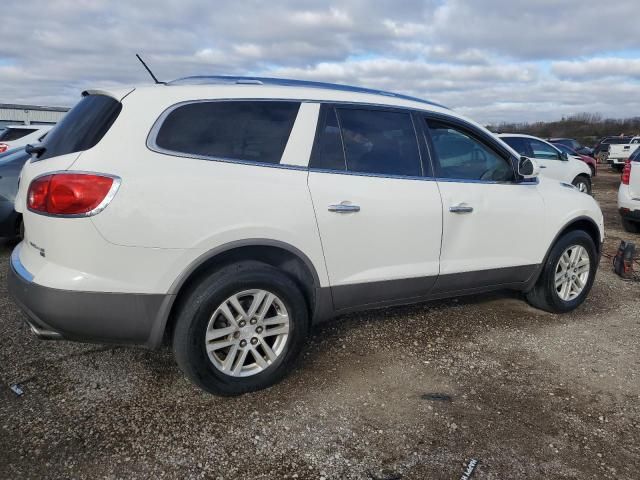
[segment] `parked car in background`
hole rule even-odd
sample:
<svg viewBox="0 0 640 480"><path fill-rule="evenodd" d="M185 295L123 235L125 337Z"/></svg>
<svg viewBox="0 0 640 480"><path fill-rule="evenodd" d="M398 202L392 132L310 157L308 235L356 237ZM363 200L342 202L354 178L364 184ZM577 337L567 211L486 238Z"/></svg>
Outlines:
<svg viewBox="0 0 640 480"><path fill-rule="evenodd" d="M281 379L291 369L312 325L342 313L507 288L522 291L533 306L560 314L581 306L592 286L604 237L603 216L594 198L552 180L536 178L539 170L535 159L522 158L486 129L444 107L411 97L355 87L278 79L230 77L193 77L153 86L86 94L41 144L23 170L15 207L24 214L25 238L12 252L8 276L9 292L27 314L34 332L44 337L157 346L169 336L178 365L193 382L209 392L232 395L264 388Z"/></svg>
<svg viewBox="0 0 640 480"><path fill-rule="evenodd" d="M14 206L14 202L18 187L20 173L24 165L30 157L23 147L18 147L0 155L0 237L15 237L20 235L22 230L22 215L15 211Z"/></svg>
<svg viewBox="0 0 640 480"><path fill-rule="evenodd" d="M0 153L3 153L11 149L33 143L37 143L43 140L44 136L54 127L51 125L17 125L4 127L4 129L0 131Z"/></svg>
<svg viewBox="0 0 640 480"><path fill-rule="evenodd" d="M555 143L551 143L562 152L569 156L582 161L590 167L591 171L591 176L593 177L597 175L597 162L594 158L587 155L583 155L572 149L572 148L560 143Z"/></svg>
<svg viewBox="0 0 640 480"><path fill-rule="evenodd" d="M618 193L618 208L621 216L624 229L629 232L636 233L640 233L640 149L636 149L625 163L621 177L621 182Z"/></svg>
<svg viewBox="0 0 640 480"><path fill-rule="evenodd" d="M593 155L593 149L587 147L580 144L577 140L569 138L551 138L547 140L554 144L561 144L566 146L570 148L576 152L581 155L589 156Z"/></svg>
<svg viewBox="0 0 640 480"><path fill-rule="evenodd" d="M591 170L589 166L582 161L569 156L550 143L537 137L521 134L500 134L497 136L521 155L538 160L541 169L544 169L541 174L546 177L552 178L575 186L582 192L591 194Z"/></svg>
<svg viewBox="0 0 640 480"><path fill-rule="evenodd" d="M617 170L621 171L625 165L625 161L629 158L632 153L640 147L640 136L630 138L626 143L610 143L608 151L608 157L607 161Z"/></svg>
<svg viewBox="0 0 640 480"><path fill-rule="evenodd" d="M618 144L626 144L630 142L633 137L629 136L623 136L612 136L604 137L598 141L594 148L593 157L596 158L599 163L607 163L609 155L609 150L611 145Z"/></svg>

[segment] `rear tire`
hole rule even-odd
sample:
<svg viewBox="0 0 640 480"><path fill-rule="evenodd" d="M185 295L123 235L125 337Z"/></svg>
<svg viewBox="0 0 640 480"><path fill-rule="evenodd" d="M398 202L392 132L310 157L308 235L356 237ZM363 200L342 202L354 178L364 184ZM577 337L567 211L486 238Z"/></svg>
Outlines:
<svg viewBox="0 0 640 480"><path fill-rule="evenodd" d="M304 297L295 282L278 269L259 262L247 261L230 265L206 276L187 296L181 304L173 336L173 349L177 363L188 378L196 385L210 393L226 396L237 395L269 387L279 381L291 370L308 334L309 324L308 309ZM287 317L288 330L282 334L273 334L274 328L280 328L279 318ZM230 343L230 347L218 347L224 343ZM251 315L253 305L258 309ZM272 307L265 306L270 300Z"/></svg>
<svg viewBox="0 0 640 480"><path fill-rule="evenodd" d="M572 184L582 192L584 193L591 194L591 182L589 178L585 175L579 175L573 180Z"/></svg>
<svg viewBox="0 0 640 480"><path fill-rule="evenodd" d="M533 289L525 294L528 302L534 307L553 313L565 313L573 310L583 303L593 284L598 263L597 250L593 240L589 234L582 230L576 230L563 235L552 248L546 260L541 273ZM584 252L582 264L576 261L577 269L572 266L566 268L562 267L567 254L570 258L573 252ZM588 274L581 281L580 273L586 266L586 257L588 257ZM578 286L578 281L582 284L581 291L573 292L573 286ZM571 287L568 292L563 289L566 282L570 282ZM571 279L571 275L578 278L575 280ZM559 287L558 282L564 282ZM562 298L565 293L570 294ZM565 280L564 275L569 275Z"/></svg>
<svg viewBox="0 0 640 480"><path fill-rule="evenodd" d="M630 233L640 233L640 222L638 222L622 218L622 223L624 230Z"/></svg>

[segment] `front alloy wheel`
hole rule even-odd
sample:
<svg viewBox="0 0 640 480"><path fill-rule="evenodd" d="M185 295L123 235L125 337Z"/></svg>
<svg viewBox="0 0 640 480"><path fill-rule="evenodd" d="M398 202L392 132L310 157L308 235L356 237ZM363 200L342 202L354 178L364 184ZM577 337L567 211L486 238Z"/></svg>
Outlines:
<svg viewBox="0 0 640 480"><path fill-rule="evenodd" d="M584 289L589 278L590 266L590 259L586 249L580 245L572 245L565 250L558 260L555 271L555 282L556 292L562 301L569 301L574 299L580 295Z"/></svg>

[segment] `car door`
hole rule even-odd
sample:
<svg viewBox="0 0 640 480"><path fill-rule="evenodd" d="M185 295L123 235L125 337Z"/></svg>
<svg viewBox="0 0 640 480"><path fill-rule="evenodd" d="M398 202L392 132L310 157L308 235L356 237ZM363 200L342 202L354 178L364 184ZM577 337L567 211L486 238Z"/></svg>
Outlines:
<svg viewBox="0 0 640 480"><path fill-rule="evenodd" d="M521 284L529 279L543 259L548 245L536 240L545 225L545 207L536 182L518 182L510 152L489 133L462 121L444 116L424 116L423 125L428 139L436 177L443 203L443 234L440 261L440 275L432 293L467 291L500 285Z"/></svg>
<svg viewBox="0 0 640 480"><path fill-rule="evenodd" d="M548 143L532 138L527 138L526 141L529 145L533 156L537 161L542 171L542 175L547 177L566 182L571 183L573 177L570 173L565 162L562 157L560 151Z"/></svg>
<svg viewBox="0 0 640 480"><path fill-rule="evenodd" d="M308 184L312 198L332 291L335 309L341 310L364 305L391 303L427 296L439 273L439 260L442 229L442 207L438 186L423 163L412 116L409 111L360 106L325 105L322 109L309 171Z"/></svg>

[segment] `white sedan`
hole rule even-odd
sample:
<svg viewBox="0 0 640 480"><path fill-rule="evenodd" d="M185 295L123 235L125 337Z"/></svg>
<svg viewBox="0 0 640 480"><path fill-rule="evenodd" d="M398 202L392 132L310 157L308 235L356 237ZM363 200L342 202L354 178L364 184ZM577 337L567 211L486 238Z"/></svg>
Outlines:
<svg viewBox="0 0 640 480"><path fill-rule="evenodd" d="M522 134L499 134L498 137L521 155L536 159L541 169L544 169L541 174L546 177L553 178L565 183L572 184L581 191L585 193L591 193L591 169L583 162L573 157L567 155L552 144L541 139L533 136Z"/></svg>

